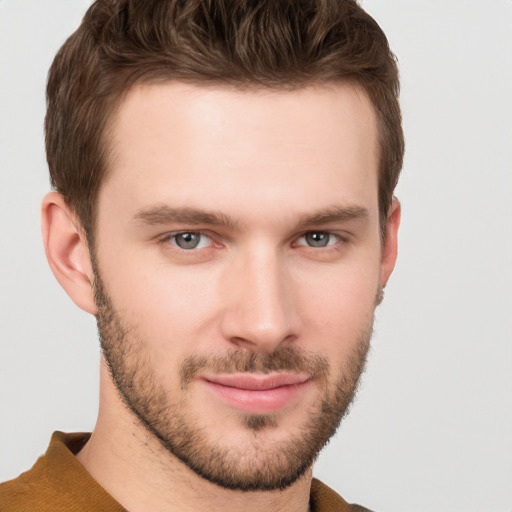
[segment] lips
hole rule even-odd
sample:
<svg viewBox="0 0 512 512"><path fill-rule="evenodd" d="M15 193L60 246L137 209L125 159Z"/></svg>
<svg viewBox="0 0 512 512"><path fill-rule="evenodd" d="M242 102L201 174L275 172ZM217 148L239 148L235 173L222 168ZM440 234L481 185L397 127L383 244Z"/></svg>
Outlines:
<svg viewBox="0 0 512 512"><path fill-rule="evenodd" d="M264 374L232 374L209 376L204 376L199 379L214 396L229 406L240 411L253 414L268 414L280 410L297 401L310 385L311 379L307 374Z"/></svg>

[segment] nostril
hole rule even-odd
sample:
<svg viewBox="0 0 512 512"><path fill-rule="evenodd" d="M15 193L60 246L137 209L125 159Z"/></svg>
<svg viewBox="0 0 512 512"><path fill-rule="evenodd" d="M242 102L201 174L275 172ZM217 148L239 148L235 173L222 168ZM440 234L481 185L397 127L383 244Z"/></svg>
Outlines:
<svg viewBox="0 0 512 512"><path fill-rule="evenodd" d="M253 344L252 342L241 337L232 337L230 340L232 344L239 348L243 348L245 346L249 344Z"/></svg>
<svg viewBox="0 0 512 512"><path fill-rule="evenodd" d="M274 351L279 347L293 343L298 337L298 336L294 334L272 333L266 332L264 336L260 332L258 336L254 333L249 337L237 336L233 336L229 338L230 343L236 347L236 348L245 349L255 353L269 353Z"/></svg>

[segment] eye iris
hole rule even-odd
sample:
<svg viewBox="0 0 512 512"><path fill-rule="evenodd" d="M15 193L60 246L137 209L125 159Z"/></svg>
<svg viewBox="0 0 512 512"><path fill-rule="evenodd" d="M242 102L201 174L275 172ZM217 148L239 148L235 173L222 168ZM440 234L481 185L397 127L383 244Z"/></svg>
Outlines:
<svg viewBox="0 0 512 512"><path fill-rule="evenodd" d="M316 232L305 234L305 238L308 245L312 247L324 247L328 245L330 237L329 233Z"/></svg>
<svg viewBox="0 0 512 512"><path fill-rule="evenodd" d="M200 239L200 235L195 233L181 233L177 235L176 234L175 239L176 243L180 248L185 249L193 249L197 247L199 243Z"/></svg>

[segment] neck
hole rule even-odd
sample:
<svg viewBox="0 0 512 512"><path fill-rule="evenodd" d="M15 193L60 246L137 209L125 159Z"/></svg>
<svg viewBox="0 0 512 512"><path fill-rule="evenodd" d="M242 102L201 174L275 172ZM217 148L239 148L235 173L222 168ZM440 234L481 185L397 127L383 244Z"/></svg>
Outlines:
<svg viewBox="0 0 512 512"><path fill-rule="evenodd" d="M243 510L248 512L265 511L297 511L306 512L308 508L312 471L308 470L304 476L284 490L247 492L226 489L210 482L199 476L163 447L153 434L149 433L123 404L112 384L104 364L102 363L100 409L96 426L90 440L76 457L90 473L119 503L132 512L150 511L185 512L203 510L226 512Z"/></svg>

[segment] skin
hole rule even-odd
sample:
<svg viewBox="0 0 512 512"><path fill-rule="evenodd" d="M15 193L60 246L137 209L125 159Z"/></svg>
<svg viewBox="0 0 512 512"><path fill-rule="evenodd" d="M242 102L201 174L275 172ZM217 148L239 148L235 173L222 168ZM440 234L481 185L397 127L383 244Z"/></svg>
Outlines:
<svg viewBox="0 0 512 512"><path fill-rule="evenodd" d="M396 260L400 208L396 199L390 209L384 244L380 236L377 194L378 149L375 115L367 96L353 85L311 87L295 91L237 90L172 83L137 87L129 93L112 124L112 164L99 196L95 262L104 287L133 342L140 343L154 378L169 403L179 404L201 429L209 442L234 455L243 471L263 463L274 447L297 437L322 398L331 393L371 329L378 290L386 285ZM103 360L98 421L90 441L77 457L89 471L128 510L307 510L312 469L284 490L247 492L225 489L198 476L164 448L124 404ZM188 357L220 358L236 350L262 357L287 347L328 360L329 368L325 380L312 380L291 400L272 414L273 425L255 431L240 419L251 415L223 402L200 377L184 388L180 382L180 366ZM93 291L94 277L91 256L79 223L60 195L54 192L45 197L42 209L43 236L49 263L59 282L79 307L94 315L98 313ZM199 246L189 251L177 246L176 232L204 233ZM310 233L320 233L328 239L326 247L310 247ZM198 216L197 211L215 213L217 218Z"/></svg>

